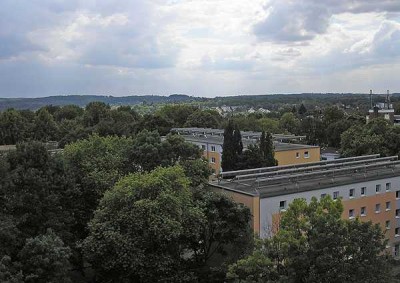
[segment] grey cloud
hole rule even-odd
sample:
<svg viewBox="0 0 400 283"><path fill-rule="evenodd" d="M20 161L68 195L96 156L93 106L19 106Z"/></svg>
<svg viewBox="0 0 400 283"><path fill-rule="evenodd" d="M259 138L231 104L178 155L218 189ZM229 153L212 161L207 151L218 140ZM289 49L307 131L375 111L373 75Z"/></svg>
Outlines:
<svg viewBox="0 0 400 283"><path fill-rule="evenodd" d="M323 74L331 74L337 72L347 71L368 66L377 65L400 64L400 24L390 21L386 21L381 24L379 29L373 36L371 41L356 43L355 46L359 45L362 47L354 48L345 51L343 50L335 49L323 56L319 56L316 54L314 58L309 58L299 63L316 73Z"/></svg>
<svg viewBox="0 0 400 283"><path fill-rule="evenodd" d="M94 66L107 66L151 68L163 68L173 66L179 49L171 45L161 46L157 40L162 28L162 22L158 21L159 26L154 24L154 13L152 3L140 0L97 0L93 1L81 0L29 0L24 1L4 0L1 5L0 14L0 39L3 43L0 47L0 59L5 59L17 56L24 53L39 51L46 57L46 51L52 49L49 34L53 29L64 30L80 15L89 15L89 17L97 17L101 20L119 14L127 17L127 22L123 24L97 25L90 24L79 26L77 32L84 34L84 38L80 38L69 40L63 43L66 48L72 50L78 59L77 63L88 64ZM54 57L58 54L50 54Z"/></svg>
<svg viewBox="0 0 400 283"><path fill-rule="evenodd" d="M316 35L325 33L329 26L331 15L347 12L352 13L382 12L395 13L400 11L400 1L396 0L353 0L355 1L341 0L324 1L318 0L304 0L300 1L284 0L271 0L264 8L267 15L265 19L256 24L253 28L255 34L261 41L272 41L281 43L305 41L313 39Z"/></svg>

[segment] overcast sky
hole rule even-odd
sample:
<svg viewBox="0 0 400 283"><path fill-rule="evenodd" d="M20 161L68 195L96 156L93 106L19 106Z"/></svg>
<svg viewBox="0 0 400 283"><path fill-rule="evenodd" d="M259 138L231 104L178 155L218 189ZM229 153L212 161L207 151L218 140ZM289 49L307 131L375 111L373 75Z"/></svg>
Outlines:
<svg viewBox="0 0 400 283"><path fill-rule="evenodd" d="M371 87L375 92L400 91L400 0L176 0L1 0L0 9L0 97L28 97L67 94L105 94L118 96L141 94L153 94L168 95L174 93L182 93L199 96L222 96L226 95L313 92L368 92Z"/></svg>

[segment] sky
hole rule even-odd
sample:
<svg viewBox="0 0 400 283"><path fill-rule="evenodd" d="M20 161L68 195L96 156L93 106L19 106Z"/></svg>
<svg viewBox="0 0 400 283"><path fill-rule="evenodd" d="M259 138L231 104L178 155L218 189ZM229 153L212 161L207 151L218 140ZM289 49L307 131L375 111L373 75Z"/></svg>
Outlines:
<svg viewBox="0 0 400 283"><path fill-rule="evenodd" d="M117 96L150 94L167 95L176 93L207 97L254 94L317 92L367 92L372 89L377 93L384 93L388 89L393 92L400 92L400 0L147 0L1 0L0 11L0 97L31 97L74 94L100 94Z"/></svg>

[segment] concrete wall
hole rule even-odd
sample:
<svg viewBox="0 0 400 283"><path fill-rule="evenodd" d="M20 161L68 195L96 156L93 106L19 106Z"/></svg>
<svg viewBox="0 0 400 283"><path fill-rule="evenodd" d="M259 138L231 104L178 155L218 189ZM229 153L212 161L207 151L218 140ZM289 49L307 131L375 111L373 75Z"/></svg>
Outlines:
<svg viewBox="0 0 400 283"><path fill-rule="evenodd" d="M275 158L278 162L278 165L285 165L298 164L305 163L316 162L320 161L320 149L318 146L317 148L297 149L281 151L275 151ZM305 152L308 152L308 157L306 157Z"/></svg>
<svg viewBox="0 0 400 283"><path fill-rule="evenodd" d="M255 233L259 234L260 230L260 198L257 196L252 196L244 194L237 192L225 190L215 187L213 187L214 191L225 194L231 198L237 203L243 204L249 208L252 215L252 220L251 225Z"/></svg>
<svg viewBox="0 0 400 283"><path fill-rule="evenodd" d="M400 177L394 177L381 180L364 182L349 185L339 186L334 186L330 188L296 193L274 197L264 198L260 199L260 237L267 237L271 235L271 231L275 233L278 225L279 227L280 211L280 202L285 200L287 206L295 199L300 198L304 198L309 201L314 197L320 198L322 194L329 194L333 197L334 192L339 192L339 197L341 197L343 202L344 210L342 217L349 220L349 210L354 209L355 217L359 217L361 221L366 221L370 220L375 223L379 223L388 238L391 249L393 249L395 245L400 243L400 237L395 235L395 228L400 226L400 219L395 216L396 209L400 208L400 200L396 198L396 191L400 191ZM366 215L361 217L360 213L361 207L366 207ZM379 213L375 213L375 205L379 203L381 208ZM361 188L366 186L366 192L365 196L361 196ZM376 185L381 184L381 189L380 193L376 193ZM390 229L386 229L385 224L388 219L390 222ZM386 191L386 183L390 183L391 187L390 191ZM350 189L354 189L354 197L349 196ZM386 210L386 202L390 202L391 206L389 210Z"/></svg>

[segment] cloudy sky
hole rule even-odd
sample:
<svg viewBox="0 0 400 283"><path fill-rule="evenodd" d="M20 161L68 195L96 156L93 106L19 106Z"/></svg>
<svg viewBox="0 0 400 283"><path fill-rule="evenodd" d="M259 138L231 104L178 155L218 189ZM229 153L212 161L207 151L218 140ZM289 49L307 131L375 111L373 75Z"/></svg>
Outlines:
<svg viewBox="0 0 400 283"><path fill-rule="evenodd" d="M118 96L141 94L156 94L165 95L177 93L209 97L242 94L294 93L301 92L367 92L371 88L378 92L383 92L387 89L400 92L400 0L149 0L1 0L0 9L0 97L28 97L67 94L105 94Z"/></svg>

